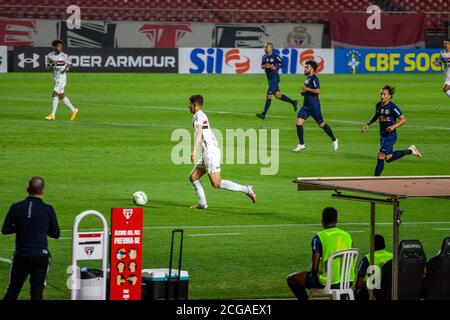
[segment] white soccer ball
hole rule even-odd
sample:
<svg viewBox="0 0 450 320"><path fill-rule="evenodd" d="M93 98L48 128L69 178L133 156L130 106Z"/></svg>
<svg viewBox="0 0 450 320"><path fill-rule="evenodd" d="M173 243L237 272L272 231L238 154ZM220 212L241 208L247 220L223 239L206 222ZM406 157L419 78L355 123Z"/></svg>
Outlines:
<svg viewBox="0 0 450 320"><path fill-rule="evenodd" d="M143 206L148 202L148 198L145 192L141 191L138 191L133 194L133 202L134 204L139 206Z"/></svg>

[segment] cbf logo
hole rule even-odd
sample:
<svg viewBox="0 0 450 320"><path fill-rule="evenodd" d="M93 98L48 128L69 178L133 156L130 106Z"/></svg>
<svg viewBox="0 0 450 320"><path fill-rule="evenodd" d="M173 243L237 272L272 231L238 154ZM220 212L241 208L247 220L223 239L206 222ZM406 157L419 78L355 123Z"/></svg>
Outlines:
<svg viewBox="0 0 450 320"><path fill-rule="evenodd" d="M237 74L242 74L247 72L250 68L250 58L241 54L239 49L224 50L219 48L207 48L209 49L196 48L190 52L190 59L194 67L189 68L189 73L197 74L198 73L215 73L219 74L222 73L223 67L226 66L232 69Z"/></svg>
<svg viewBox="0 0 450 320"><path fill-rule="evenodd" d="M358 72L360 64L361 64L361 54L356 50L351 50L346 54L347 58L347 65L352 74L356 74Z"/></svg>
<svg viewBox="0 0 450 320"><path fill-rule="evenodd" d="M36 68L40 66L39 61L38 63L39 56L40 58L39 54L33 54L33 58L25 58L25 54L23 53L22 53L18 55L19 63L18 61L18 66L22 68L25 68L25 64L32 64L33 68Z"/></svg>

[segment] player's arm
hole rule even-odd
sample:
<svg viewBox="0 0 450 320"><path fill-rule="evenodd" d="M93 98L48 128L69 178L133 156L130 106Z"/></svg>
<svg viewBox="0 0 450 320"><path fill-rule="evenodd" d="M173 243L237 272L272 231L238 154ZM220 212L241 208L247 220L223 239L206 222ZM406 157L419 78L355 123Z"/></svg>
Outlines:
<svg viewBox="0 0 450 320"><path fill-rule="evenodd" d="M397 121L394 125L388 127L386 130L389 132L391 132L403 125L407 122L407 121L406 117L402 114L398 119L398 123Z"/></svg>
<svg viewBox="0 0 450 320"><path fill-rule="evenodd" d="M368 129L370 125L377 121L379 116L378 113L375 113L371 119L366 123L364 125L361 130L362 134L363 133Z"/></svg>
<svg viewBox="0 0 450 320"><path fill-rule="evenodd" d="M316 273L318 273L319 268L319 264L321 255L320 253L313 253L312 258L312 263L311 272Z"/></svg>
<svg viewBox="0 0 450 320"><path fill-rule="evenodd" d="M46 63L45 62L46 68L46 70L49 70L53 65L53 64L50 59L48 55L47 55L45 59Z"/></svg>
<svg viewBox="0 0 450 320"><path fill-rule="evenodd" d="M435 64L433 65L440 66L442 65L442 58L440 55L440 57L436 59L433 63Z"/></svg>
<svg viewBox="0 0 450 320"><path fill-rule="evenodd" d="M5 218L4 223L1 230L2 234L6 235L9 234L14 234L16 231L16 226L14 221L13 212L13 208L11 205L11 207Z"/></svg>
<svg viewBox="0 0 450 320"><path fill-rule="evenodd" d="M303 83L302 90L302 92L307 92L305 91L311 92L315 94L320 94L320 88L310 88L306 87Z"/></svg>
<svg viewBox="0 0 450 320"><path fill-rule="evenodd" d="M65 61L66 65L63 72L65 72L71 69L72 67L72 62L69 56L67 55L66 54Z"/></svg>
<svg viewBox="0 0 450 320"><path fill-rule="evenodd" d="M202 124L197 124L196 127L196 133L194 139L194 144L193 149L191 155L191 161L194 162L195 160L195 156L201 142L202 136L203 132L202 134L203 129L202 128Z"/></svg>
<svg viewBox="0 0 450 320"><path fill-rule="evenodd" d="M311 244L312 248L312 259L311 272L316 273L319 271L319 266L320 258L322 254L322 245L320 240L318 236L314 236Z"/></svg>

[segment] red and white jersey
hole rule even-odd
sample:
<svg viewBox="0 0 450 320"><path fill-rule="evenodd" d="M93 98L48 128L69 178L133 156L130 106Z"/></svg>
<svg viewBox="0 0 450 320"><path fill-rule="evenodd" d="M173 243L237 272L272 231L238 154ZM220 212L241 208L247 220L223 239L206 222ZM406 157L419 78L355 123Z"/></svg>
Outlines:
<svg viewBox="0 0 450 320"><path fill-rule="evenodd" d="M53 73L53 77L56 78L62 75L65 75L65 73L72 64L72 63L68 55L62 52L58 54L54 53L56 52L50 52L46 57L46 66L48 67L52 66Z"/></svg>
<svg viewBox="0 0 450 320"><path fill-rule="evenodd" d="M198 133L197 132L197 125L202 124L202 142L201 140L202 152L207 153L211 151L216 151L219 147L217 140L213 132L208 119L205 113L201 109L194 114L193 119L194 134Z"/></svg>
<svg viewBox="0 0 450 320"><path fill-rule="evenodd" d="M445 72L447 77L450 77L450 52L448 52L444 50L443 49L440 53L440 57L439 59L444 68L444 72Z"/></svg>

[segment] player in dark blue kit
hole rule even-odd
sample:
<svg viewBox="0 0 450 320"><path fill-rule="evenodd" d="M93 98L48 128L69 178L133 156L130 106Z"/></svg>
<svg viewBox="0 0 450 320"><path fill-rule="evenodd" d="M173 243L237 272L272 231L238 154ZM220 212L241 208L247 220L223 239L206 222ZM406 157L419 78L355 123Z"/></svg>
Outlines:
<svg viewBox="0 0 450 320"><path fill-rule="evenodd" d="M275 95L276 98L289 103L293 105L294 111L297 111L298 100L292 100L288 97L282 94L279 89L279 85L280 79L278 71L282 66L282 61L281 57L273 53L273 44L268 42L265 46L265 54L262 59L261 67L265 70L268 81L269 86L267 92L266 101L263 113L257 114L256 115L258 118L265 119L267 113L271 105L272 95Z"/></svg>
<svg viewBox="0 0 450 320"><path fill-rule="evenodd" d="M306 148L304 141L304 136L303 123L310 116L312 116L316 122L332 140L332 147L335 152L338 148L338 140L334 135L330 127L325 123L321 112L321 108L319 99L320 89L319 78L314 74L318 67L317 63L312 60L305 62L305 69L304 73L307 77L301 89L301 93L304 97L304 101L302 106L298 113L296 121L297 130L297 134L299 142L297 146L293 150L294 152L298 152Z"/></svg>
<svg viewBox="0 0 450 320"><path fill-rule="evenodd" d="M397 139L396 129L406 123L407 119L396 104L391 101L392 98L395 92L395 88L385 84L380 93L380 99L381 101L376 104L376 110L374 116L362 127L362 134L366 131L371 124L378 120L380 124L380 148L377 157L377 164L375 169L374 176L380 176L384 168L384 161L389 163L399 159L406 155L412 154L418 157L422 156L415 146L411 145L408 149L404 150L394 151L393 149Z"/></svg>

